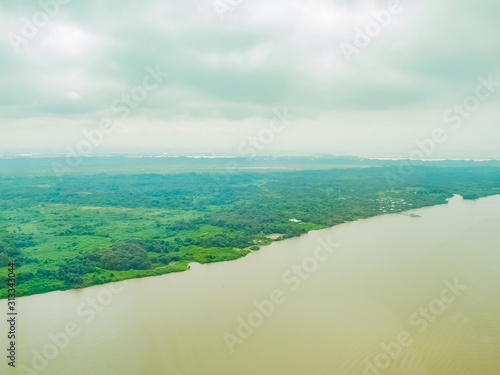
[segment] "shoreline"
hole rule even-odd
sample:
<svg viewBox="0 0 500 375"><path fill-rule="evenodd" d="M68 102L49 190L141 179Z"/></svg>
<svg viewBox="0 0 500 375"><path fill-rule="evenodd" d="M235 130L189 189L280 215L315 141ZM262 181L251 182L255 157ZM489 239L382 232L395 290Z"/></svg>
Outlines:
<svg viewBox="0 0 500 375"><path fill-rule="evenodd" d="M460 194L453 194L452 197L447 198L445 203L436 204L414 208L402 211L387 213L382 213L378 215L371 216L341 223L328 227L310 230L297 236L284 239L280 239L272 240L268 243L261 245L261 247L267 247L271 245L275 242L281 242L286 240L299 238L313 232L332 229L342 225L367 220L378 217L396 215L411 216L403 214L407 212L417 211L429 208L438 207L449 203L450 200L460 197L462 201L469 201L474 202L483 199L500 196L500 194L494 194L474 199L464 199ZM24 295L16 298L18 300L23 298L54 293L60 293L70 291L80 291L91 288L127 282L129 280L133 280L154 277L165 276L169 274L174 274L187 272L191 269L191 265L202 266L206 265L223 263L237 261L246 257L252 253L256 253L262 249L250 251L246 254L236 259L214 262L204 263L192 262L186 263L187 269L178 271L162 273L155 275L145 275L141 277L135 277L127 278L106 283L90 285L82 288L72 288L49 291L49 292ZM6 300L6 298L0 298L0 301Z"/></svg>

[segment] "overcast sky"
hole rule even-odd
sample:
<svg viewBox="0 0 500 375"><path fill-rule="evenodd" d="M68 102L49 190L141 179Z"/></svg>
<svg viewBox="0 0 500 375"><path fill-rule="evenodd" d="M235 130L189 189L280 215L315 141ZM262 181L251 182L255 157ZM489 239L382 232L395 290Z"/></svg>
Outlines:
<svg viewBox="0 0 500 375"><path fill-rule="evenodd" d="M98 128L101 120L111 119L115 126L92 151L96 153L121 150L168 152L174 150L236 153L250 136L265 139L257 153L326 153L364 155L405 155L417 149L416 141L424 142L439 128L441 142L431 156L464 157L499 157L500 71L500 3L496 0L421 0L401 1L399 7L386 1L330 0L257 0L227 1L195 0L141 1L106 0L64 1L48 0L44 10L37 1L0 0L0 114L0 150L67 150L85 139L84 132ZM291 117L284 123L274 111L286 108ZM464 104L461 114L454 106ZM360 30L373 36L360 37Z"/></svg>

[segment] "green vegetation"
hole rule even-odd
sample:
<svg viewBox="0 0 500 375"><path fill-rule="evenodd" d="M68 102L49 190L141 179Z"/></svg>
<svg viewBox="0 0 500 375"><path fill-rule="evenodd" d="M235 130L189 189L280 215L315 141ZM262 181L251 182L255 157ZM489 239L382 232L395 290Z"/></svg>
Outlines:
<svg viewBox="0 0 500 375"><path fill-rule="evenodd" d="M272 242L268 235L280 233L284 239L300 235L309 231L363 218L444 203L454 194L463 195L467 200L500 193L500 167L460 167L454 168L420 167L409 177L390 188L385 177L387 172L396 172L396 167L362 168L270 172L155 174L76 174L59 178L48 175L36 175L4 172L0 177L0 298L6 298L7 263L16 262L18 276L17 295L27 295L82 287L114 281L157 275L188 270L189 262L210 263L237 259Z"/></svg>

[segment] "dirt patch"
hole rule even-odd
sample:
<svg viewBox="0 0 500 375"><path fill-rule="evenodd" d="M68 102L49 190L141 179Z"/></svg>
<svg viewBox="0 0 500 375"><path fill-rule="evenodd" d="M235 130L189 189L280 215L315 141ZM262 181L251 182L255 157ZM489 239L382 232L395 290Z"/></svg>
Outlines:
<svg viewBox="0 0 500 375"><path fill-rule="evenodd" d="M83 207L79 207L79 209L88 210L105 210L122 211L127 211L131 210L130 208L112 207L107 207L89 206L81 206Z"/></svg>
<svg viewBox="0 0 500 375"><path fill-rule="evenodd" d="M270 239L275 240L283 236L283 234L278 233L274 233L272 234L271 234L264 236Z"/></svg>

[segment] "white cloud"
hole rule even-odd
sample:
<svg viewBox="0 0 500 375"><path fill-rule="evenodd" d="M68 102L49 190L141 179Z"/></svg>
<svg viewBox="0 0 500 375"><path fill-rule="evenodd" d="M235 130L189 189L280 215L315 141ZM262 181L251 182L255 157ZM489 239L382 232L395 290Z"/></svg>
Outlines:
<svg viewBox="0 0 500 375"><path fill-rule="evenodd" d="M78 26L66 23L51 23L40 37L40 47L51 54L56 58L61 59L75 59L84 57L90 53L99 53L99 49L105 44L105 40L98 37Z"/></svg>

